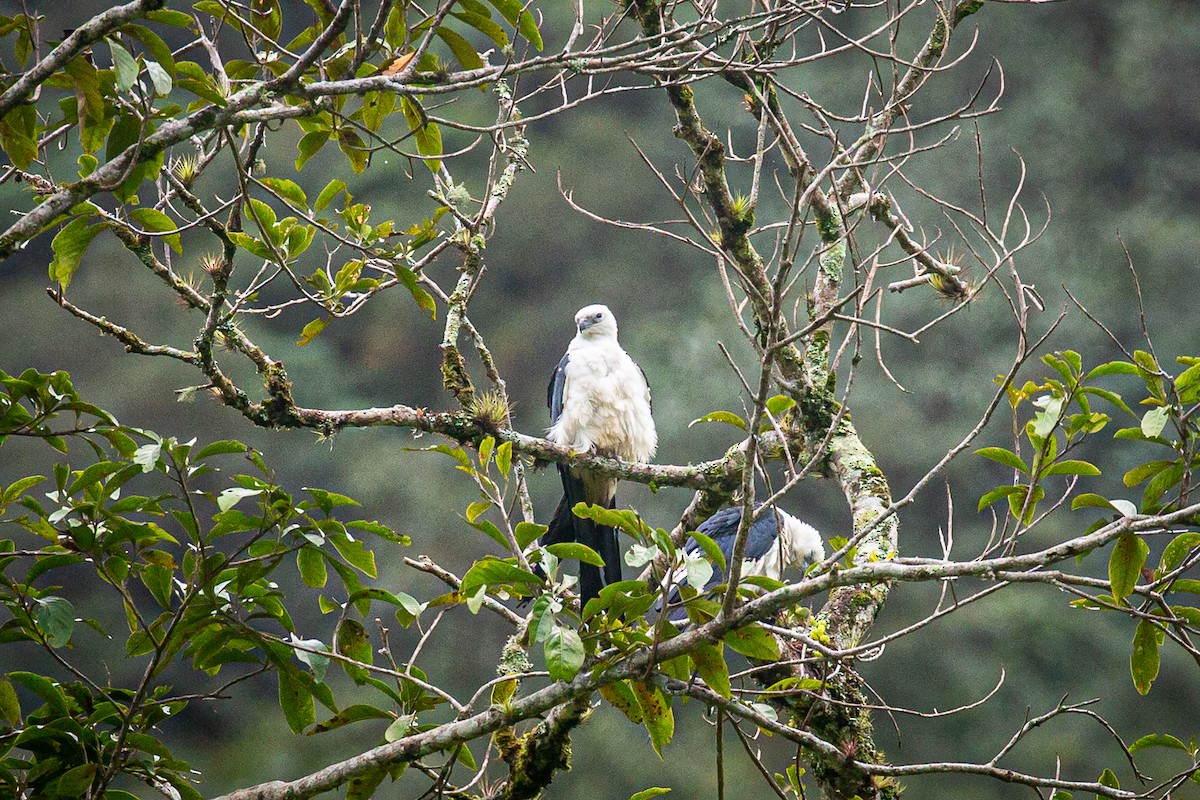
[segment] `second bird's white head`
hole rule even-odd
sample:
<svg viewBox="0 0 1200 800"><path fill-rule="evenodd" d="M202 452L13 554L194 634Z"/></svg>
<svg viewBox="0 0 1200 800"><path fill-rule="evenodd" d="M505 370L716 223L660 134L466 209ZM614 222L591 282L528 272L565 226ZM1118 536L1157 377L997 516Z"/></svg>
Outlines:
<svg viewBox="0 0 1200 800"><path fill-rule="evenodd" d="M782 526L781 536L788 563L798 564L804 561L815 563L825 560L825 552L822 537L816 528L777 508Z"/></svg>
<svg viewBox="0 0 1200 800"><path fill-rule="evenodd" d="M575 316L575 321L579 337L590 340L617 339L617 326L614 315L608 307L602 304L593 304L580 309Z"/></svg>

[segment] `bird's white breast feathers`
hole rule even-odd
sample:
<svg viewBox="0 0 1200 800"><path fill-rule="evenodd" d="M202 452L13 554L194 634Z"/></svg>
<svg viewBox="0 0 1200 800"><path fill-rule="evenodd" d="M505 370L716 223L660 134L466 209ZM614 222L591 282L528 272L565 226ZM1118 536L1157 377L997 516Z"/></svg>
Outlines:
<svg viewBox="0 0 1200 800"><path fill-rule="evenodd" d="M657 436L652 416L649 390L644 376L637 365L613 338L595 342L577 336L569 346L561 415L547 433L550 440L578 451L593 450L635 462L647 462L656 450Z"/></svg>

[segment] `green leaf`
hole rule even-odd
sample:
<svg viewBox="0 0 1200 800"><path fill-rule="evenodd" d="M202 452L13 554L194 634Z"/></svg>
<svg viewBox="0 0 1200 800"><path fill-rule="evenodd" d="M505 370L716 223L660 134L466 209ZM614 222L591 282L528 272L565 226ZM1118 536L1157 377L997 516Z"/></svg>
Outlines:
<svg viewBox="0 0 1200 800"><path fill-rule="evenodd" d="M323 682L331 659L325 653L329 652L328 646L318 639L301 640L293 634L290 643L299 646L294 651L295 657L309 668L315 681ZM299 649L300 646L309 649ZM313 650L322 652L311 652Z"/></svg>
<svg viewBox="0 0 1200 800"><path fill-rule="evenodd" d="M629 800L645 800L672 792L671 788L651 787L636 793L629 798Z"/></svg>
<svg viewBox="0 0 1200 800"><path fill-rule="evenodd" d="M541 585L543 581L534 574L523 569L510 562L491 558L486 558L475 563L463 577L460 592L467 596L473 596L477 590L484 586L496 586L512 584L535 586Z"/></svg>
<svg viewBox="0 0 1200 800"><path fill-rule="evenodd" d="M300 338L296 342L297 346L305 346L315 339L321 333L331 319L317 318L306 324L302 330Z"/></svg>
<svg viewBox="0 0 1200 800"><path fill-rule="evenodd" d="M304 546L297 553L297 563L298 569L305 584L312 588L320 588L325 586L327 581L327 571L323 554L315 546Z"/></svg>
<svg viewBox="0 0 1200 800"><path fill-rule="evenodd" d="M1029 469L1020 457L1013 452L1004 448L998 447L986 447L975 450L975 454L998 462L1026 474L1029 474Z"/></svg>
<svg viewBox="0 0 1200 800"><path fill-rule="evenodd" d="M748 427L746 423L742 418L731 412L722 410L718 410L691 421L688 425L689 428L701 423L720 422L732 425L744 431L748 431Z"/></svg>
<svg viewBox="0 0 1200 800"><path fill-rule="evenodd" d="M286 720L293 733L300 733L309 726L315 723L315 705L312 693L302 681L288 670L280 669L278 673L278 699Z"/></svg>
<svg viewBox="0 0 1200 800"><path fill-rule="evenodd" d="M1116 510L1115 506L1107 499L1095 493L1084 493L1073 498L1071 506L1072 511L1087 507L1094 507L1109 510Z"/></svg>
<svg viewBox="0 0 1200 800"><path fill-rule="evenodd" d="M92 763L76 766L66 771L51 784L49 796L66 798L75 797L82 797L88 791L99 768L99 764Z"/></svg>
<svg viewBox="0 0 1200 800"><path fill-rule="evenodd" d="M215 455L230 454L238 454L245 453L248 449L247 445L241 442L234 440L221 440L210 443L204 447L191 458L196 461L202 460Z"/></svg>
<svg viewBox="0 0 1200 800"><path fill-rule="evenodd" d="M1111 770L1106 768L1103 771L1098 780L1100 784L1110 788L1119 789L1120 787L1119 781L1115 775Z"/></svg>
<svg viewBox="0 0 1200 800"><path fill-rule="evenodd" d="M722 644L718 642L713 644L706 643L694 650L689 654L696 672L709 688L726 698L730 698L732 690L727 664L724 657Z"/></svg>
<svg viewBox="0 0 1200 800"><path fill-rule="evenodd" d="M437 125L429 121L423 109L415 99L408 95L401 95L401 107L407 123L416 142L418 153L424 156L439 156L443 153L441 133ZM427 158L425 162L427 167L435 174L441 170L441 161L436 158Z"/></svg>
<svg viewBox="0 0 1200 800"><path fill-rule="evenodd" d="M1133 363L1122 361L1113 361L1098 366L1092 369L1085 377L1085 383L1096 377L1113 374L1135 375L1139 373L1137 368Z"/></svg>
<svg viewBox="0 0 1200 800"><path fill-rule="evenodd" d="M1134 355L1134 361L1140 370L1149 373L1157 373L1161 371L1158 363L1152 354L1141 350L1135 350Z"/></svg>
<svg viewBox="0 0 1200 800"><path fill-rule="evenodd" d="M1117 540L1109 561L1109 581L1115 598L1122 599L1130 595L1136 584L1149 553L1149 547L1142 538L1126 530Z"/></svg>
<svg viewBox="0 0 1200 800"><path fill-rule="evenodd" d="M0 121L0 146L8 156L13 165L20 169L27 169L38 156L37 123L37 112L33 104L16 104Z"/></svg>
<svg viewBox="0 0 1200 800"><path fill-rule="evenodd" d="M1040 405L1043 410L1036 415L1033 424L1033 431L1036 436L1043 439L1050 435L1059 421L1065 401L1063 396L1044 395L1033 402L1036 405Z"/></svg>
<svg viewBox="0 0 1200 800"><path fill-rule="evenodd" d="M1143 434L1149 438L1154 438L1159 436L1165 427L1170 417L1170 410L1166 407L1158 407L1147 412L1142 418L1140 427Z"/></svg>
<svg viewBox="0 0 1200 800"><path fill-rule="evenodd" d="M355 775L347 786L346 796L345 800L370 800L374 797L379 786L388 774L388 770L379 768Z"/></svg>
<svg viewBox="0 0 1200 800"><path fill-rule="evenodd" d="M263 492L259 489L252 489L241 487L228 487L219 494L217 500L218 508L223 512L227 511L232 508L241 500L247 497L257 496Z"/></svg>
<svg viewBox="0 0 1200 800"><path fill-rule="evenodd" d="M508 35L503 28L491 19L490 11L480 3L472 10L458 10L450 12L452 16L481 32L493 41L497 47L503 49L508 47L510 43ZM462 7L466 8L468 4L463 2Z"/></svg>
<svg viewBox="0 0 1200 800"><path fill-rule="evenodd" d="M173 88L173 79L169 71L156 61L151 60L147 60L145 66L148 73L155 88L155 94L161 97L165 97L169 95Z"/></svg>
<svg viewBox="0 0 1200 800"><path fill-rule="evenodd" d="M1185 472L1183 461L1176 461L1169 467L1156 474L1146 485L1143 490L1143 506L1148 508L1157 503L1164 494L1179 484Z"/></svg>
<svg viewBox="0 0 1200 800"><path fill-rule="evenodd" d="M338 625L335 635L335 649L341 655L363 664L373 664L373 651L369 636L363 625L353 618L344 618ZM347 675L357 683L362 683L368 675L367 669L343 661L339 661Z"/></svg>
<svg viewBox="0 0 1200 800"><path fill-rule="evenodd" d="M777 640L771 633L757 624L750 625L727 633L723 638L724 642L732 649L749 658L765 661L776 661L781 657Z"/></svg>
<svg viewBox="0 0 1200 800"><path fill-rule="evenodd" d="M588 546L574 542L561 542L546 546L546 549L560 559L575 559L583 563L599 567L603 567L605 563L599 554Z"/></svg>
<svg viewBox="0 0 1200 800"><path fill-rule="evenodd" d="M136 82L139 69L136 59L121 45L114 39L110 38L106 40L109 46L114 66L116 81L116 86L119 92L123 94L128 93Z"/></svg>
<svg viewBox="0 0 1200 800"><path fill-rule="evenodd" d="M1134 412L1117 393L1106 390L1096 387L1084 387L1081 391L1086 394L1091 394L1100 397L1118 408L1132 415L1137 416Z"/></svg>
<svg viewBox="0 0 1200 800"><path fill-rule="evenodd" d="M182 253L181 238L179 232L169 233L177 230L177 226L166 214L151 207L142 207L131 211L130 216L138 222L145 230L156 233L168 233L161 237L178 255Z"/></svg>
<svg viewBox="0 0 1200 800"><path fill-rule="evenodd" d="M86 251L95 237L106 226L99 224L89 225L85 218L76 217L56 234L51 244L54 256L49 268L49 277L60 285L61 289L65 290L77 270Z"/></svg>
<svg viewBox="0 0 1200 800"><path fill-rule="evenodd" d="M1171 609L1174 614L1188 624L1194 626L1200 625L1200 608L1184 606L1172 606Z"/></svg>
<svg viewBox="0 0 1200 800"><path fill-rule="evenodd" d="M486 467L490 461L493 452L495 447L495 438L488 434L480 443L478 447L479 461L481 467Z"/></svg>
<svg viewBox="0 0 1200 800"><path fill-rule="evenodd" d="M548 530L548 526L529 522L519 522L515 529L515 535L519 546L523 549L527 547L543 535Z"/></svg>
<svg viewBox="0 0 1200 800"><path fill-rule="evenodd" d="M469 523L471 526L487 535L503 548L507 549L509 546L508 538L499 529L497 525L489 520L483 520Z"/></svg>
<svg viewBox="0 0 1200 800"><path fill-rule="evenodd" d="M584 651L583 644L578 632L570 627L554 625L544 644L544 650L547 666L551 679L555 681L571 681L582 666L584 659Z"/></svg>
<svg viewBox="0 0 1200 800"><path fill-rule="evenodd" d="M496 464L502 475L507 476L510 470L512 461L512 453L513 445L511 441L505 441L499 445L496 451Z"/></svg>
<svg viewBox="0 0 1200 800"><path fill-rule="evenodd" d="M998 486L984 495L980 500L977 507L977 511L981 511L1004 498L1016 495L1024 496L1027 490L1027 486L1006 486Z"/></svg>
<svg viewBox="0 0 1200 800"><path fill-rule="evenodd" d="M0 718L7 722L9 727L14 728L21 723L21 711L16 691L10 682L6 680L0 680Z"/></svg>
<svg viewBox="0 0 1200 800"><path fill-rule="evenodd" d="M141 576L142 582L151 593L155 599L164 610L170 610L173 585L174 571L171 567L157 564L150 564L143 569Z"/></svg>
<svg viewBox="0 0 1200 800"><path fill-rule="evenodd" d="M713 566L707 558L700 553L693 552L685 554L683 563L688 583L698 589L707 585L714 572Z"/></svg>
<svg viewBox="0 0 1200 800"><path fill-rule="evenodd" d="M1068 459L1055 462L1041 472L1043 477L1055 475L1078 475L1093 476L1100 475L1101 471L1094 465L1085 461Z"/></svg>
<svg viewBox="0 0 1200 800"><path fill-rule="evenodd" d="M707 557L719 570L724 571L726 568L726 559L719 545L710 537L705 534L698 531L692 531L689 535L701 548Z"/></svg>
<svg viewBox="0 0 1200 800"><path fill-rule="evenodd" d="M307 209L307 201L306 194L300 186L289 179L273 177L264 177L261 182L287 202L300 209Z"/></svg>
<svg viewBox="0 0 1200 800"><path fill-rule="evenodd" d="M88 488L98 483L104 478L122 469L124 465L120 462L102 461L91 465L79 473L65 491L68 496L74 495L83 489Z"/></svg>
<svg viewBox="0 0 1200 800"><path fill-rule="evenodd" d="M329 540L345 561L365 574L373 578L377 577L377 569L373 552L365 548L362 542L354 539L344 533L334 533L329 536Z"/></svg>
<svg viewBox="0 0 1200 800"><path fill-rule="evenodd" d="M49 646L57 649L67 644L70 640L75 624L75 610L73 605L64 598L52 596L36 600L39 606L35 616L38 627L44 635Z"/></svg>
<svg viewBox="0 0 1200 800"><path fill-rule="evenodd" d="M1135 687L1140 694L1145 695L1150 691L1151 685L1159 673L1160 665L1160 656L1158 644L1158 629L1151 621L1143 619L1139 623L1135 631L1130 662L1131 673Z"/></svg>
<svg viewBox="0 0 1200 800"><path fill-rule="evenodd" d="M294 164L298 173L302 168L329 140L332 131L327 129L308 132L304 135L297 144L298 156Z"/></svg>
<svg viewBox="0 0 1200 800"><path fill-rule="evenodd" d="M1175 462L1164 460L1157 460L1144 463L1131 469L1124 475L1123 480L1125 486L1130 487L1136 486L1167 468L1171 467Z"/></svg>
<svg viewBox="0 0 1200 800"><path fill-rule="evenodd" d="M337 194L345 190L346 186L345 181L335 178L328 183L322 190L318 196L314 206L314 211L319 212L329 205Z"/></svg>
<svg viewBox="0 0 1200 800"><path fill-rule="evenodd" d="M652 746L658 756L662 759L662 747L669 743L673 737L674 723L673 714L669 699L658 687L634 680L629 683L642 709L643 722L650 736Z"/></svg>
<svg viewBox="0 0 1200 800"><path fill-rule="evenodd" d="M1165 548L1160 561L1159 572L1165 574L1174 570L1182 564L1185 557L1194 549L1200 546L1200 532L1184 532L1175 537Z"/></svg>
<svg viewBox="0 0 1200 800"><path fill-rule="evenodd" d="M1135 753L1141 750L1153 747L1163 747L1180 750L1186 752L1190 752L1188 747L1180 740L1175 737L1168 734L1149 734L1141 737L1131 744L1129 748L1130 753Z"/></svg>
<svg viewBox="0 0 1200 800"><path fill-rule="evenodd" d="M471 44L462 36L444 25L437 27L435 32L449 47L457 60L465 70L472 70L482 68L484 64L483 60Z"/></svg>
<svg viewBox="0 0 1200 800"><path fill-rule="evenodd" d="M384 736L385 741L391 743L399 740L405 737L408 733L413 723L412 715L405 715L394 720L385 731Z"/></svg>
<svg viewBox="0 0 1200 800"><path fill-rule="evenodd" d="M472 502L468 507L465 513L465 516L468 522L475 522L479 516L488 510L493 504L489 501L484 500Z"/></svg>
<svg viewBox="0 0 1200 800"><path fill-rule="evenodd" d="M528 10L522 10L518 25L518 29L521 35L525 37L539 52L543 50L543 41L533 16Z"/></svg>
<svg viewBox="0 0 1200 800"><path fill-rule="evenodd" d="M39 674L21 671L6 673L9 679L27 688L47 703L49 707L55 714L62 715L67 714L67 697L57 682Z"/></svg>
<svg viewBox="0 0 1200 800"><path fill-rule="evenodd" d="M1190 366L1176 378L1175 382L1177 391L1182 397L1186 397L1185 402L1194 402L1195 398L1193 392L1200 384L1200 361Z"/></svg>
<svg viewBox="0 0 1200 800"><path fill-rule="evenodd" d="M354 704L342 710L329 719L317 725L310 731L309 735L330 731L352 723L372 719L394 719L393 715L385 710L364 704Z"/></svg>
<svg viewBox="0 0 1200 800"><path fill-rule="evenodd" d="M643 723L644 717L640 704L632 689L629 681L623 680L610 684L601 686L598 691L604 699L624 714L633 723L639 725Z"/></svg>
<svg viewBox="0 0 1200 800"><path fill-rule="evenodd" d="M345 127L338 130L337 137L338 146L350 163L352 171L356 174L362 174L369 164L370 152L365 143L355 130Z"/></svg>
<svg viewBox="0 0 1200 800"><path fill-rule="evenodd" d="M1007 496L1011 514L1015 517L1019 516L1022 523L1027 525L1031 523L1036 513L1037 504L1045 497L1045 490L1040 484L1033 488L1032 499L1028 499L1028 487L1024 486L1016 487L1020 490Z"/></svg>
<svg viewBox="0 0 1200 800"><path fill-rule="evenodd" d="M395 273L398 280L409 290L419 307L429 312L432 319L436 319L436 304L434 298L424 288L419 285L416 274L411 270L397 263L395 267Z"/></svg>
<svg viewBox="0 0 1200 800"><path fill-rule="evenodd" d="M793 398L783 395L775 395L767 399L765 406L771 416L778 420L784 413L797 405Z"/></svg>

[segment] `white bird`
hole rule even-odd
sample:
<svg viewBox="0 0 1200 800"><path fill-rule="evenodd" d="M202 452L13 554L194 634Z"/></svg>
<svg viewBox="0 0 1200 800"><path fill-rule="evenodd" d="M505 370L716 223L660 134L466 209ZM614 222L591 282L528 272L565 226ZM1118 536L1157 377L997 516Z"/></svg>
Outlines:
<svg viewBox="0 0 1200 800"><path fill-rule="evenodd" d="M761 575L781 581L786 566L820 562L826 557L821 534L812 526L777 507L768 510L750 524L740 576ZM738 505L721 509L698 526L697 530L714 540L728 563L732 559L735 541L742 517L742 507ZM681 569L672 577L673 587L667 602L672 622L686 621L687 615L680 603L679 587L688 584L685 571ZM700 590L701 595L726 581L725 571L717 569ZM695 539L690 539L685 546L685 559L702 557L701 547Z"/></svg>
<svg viewBox="0 0 1200 800"><path fill-rule="evenodd" d="M620 347L615 316L606 306L597 304L582 308L575 316L577 332L551 379L547 398L550 414L549 440L578 452L591 452L632 462L646 462L655 454L657 439L648 382L640 366ZM580 587L582 602L598 595L601 587L621 580L620 550L615 530L575 516L571 510L579 501L614 509L617 479L583 470L558 465L565 493L542 540L542 545L573 540L593 548L605 562L603 573L595 566L580 564Z"/></svg>

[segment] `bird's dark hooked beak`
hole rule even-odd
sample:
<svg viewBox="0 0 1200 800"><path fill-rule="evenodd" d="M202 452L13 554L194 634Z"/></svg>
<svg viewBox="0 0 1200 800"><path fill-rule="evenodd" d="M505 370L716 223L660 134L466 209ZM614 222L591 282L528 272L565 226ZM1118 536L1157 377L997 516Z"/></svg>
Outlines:
<svg viewBox="0 0 1200 800"><path fill-rule="evenodd" d="M595 318L588 316L578 322L578 331L581 333L593 326L596 322Z"/></svg>

